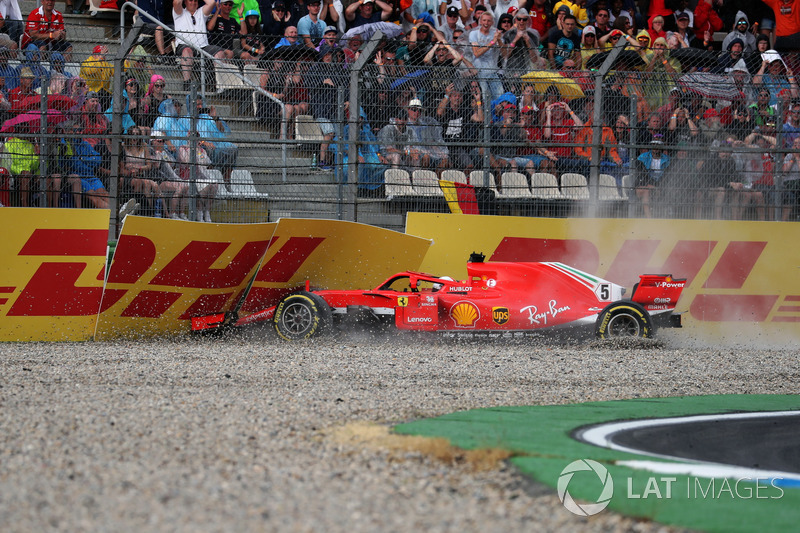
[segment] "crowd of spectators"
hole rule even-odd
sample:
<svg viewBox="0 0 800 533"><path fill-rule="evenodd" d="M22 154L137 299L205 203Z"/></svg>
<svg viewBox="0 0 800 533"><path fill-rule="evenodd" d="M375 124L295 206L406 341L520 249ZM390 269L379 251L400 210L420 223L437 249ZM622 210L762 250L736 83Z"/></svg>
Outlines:
<svg viewBox="0 0 800 533"><path fill-rule="evenodd" d="M632 0L443 0L176 0L147 3L142 7L171 30L155 32L155 54L134 53L126 64L130 73L122 95L111 96L111 66L101 45L81 64L80 77L65 78L60 92L75 101L65 114L81 117L74 129L91 119L96 130L102 113L86 110L87 100L97 100L108 122L115 97L123 98L123 128L126 134L121 183L149 212L180 216L166 192L181 193L181 187L161 186L164 165L173 165L180 180L189 113L180 103L205 52L217 59L257 72L261 92L255 96L254 114L257 121L268 124L310 113L316 121L323 137L314 159L323 170L343 161L339 145L350 138L344 123L352 112L360 117L359 163L369 166L370 179L360 181L362 194L382 196L381 171L390 168L469 171L489 165L501 192L504 171L590 174L594 121L601 120L600 172L614 176L622 188L625 176L635 175L633 187L647 217L659 199L681 194L712 208L697 215L723 216L723 206L733 198L732 217L743 217L751 204L757 219L771 216L766 205L786 205L783 218L796 218L798 167L793 152L800 127L800 93L794 74L800 63L800 7L793 1L652 0L644 6ZM46 0L30 14L20 41L27 58L3 81L1 107L7 120L46 78L52 93L59 62L69 62L72 51L61 15L53 9L54 0ZM224 140L231 130L201 102L192 104L202 116L202 153L191 159L220 169L226 187L236 160L235 146ZM604 83L601 109L594 113L592 70L598 70L610 49L622 42L625 48ZM377 29L385 35L359 72L360 109L350 108L350 70ZM164 94L164 79L171 64L178 69L183 83L181 97ZM107 152L90 145L100 156L97 171L108 173ZM57 166L76 192L68 164ZM204 168L199 168L202 184L211 179ZM216 186L203 188L205 197L213 196ZM21 206L31 200L20 193Z"/></svg>

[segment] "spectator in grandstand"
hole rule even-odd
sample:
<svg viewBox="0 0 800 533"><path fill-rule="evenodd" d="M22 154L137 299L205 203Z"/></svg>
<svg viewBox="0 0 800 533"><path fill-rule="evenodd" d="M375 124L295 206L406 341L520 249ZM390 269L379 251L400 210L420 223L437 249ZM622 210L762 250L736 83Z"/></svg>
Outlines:
<svg viewBox="0 0 800 533"><path fill-rule="evenodd" d="M671 57L666 42L663 38L657 38L653 44L652 51L645 54L647 65L645 69L644 79L642 87L647 99L648 106L652 109L658 108L664 104L674 86L677 76L681 71L680 63L675 59Z"/></svg>
<svg viewBox="0 0 800 533"><path fill-rule="evenodd" d="M428 52L422 61L424 65L432 67L431 75L428 79L427 89L430 101L438 102L444 97L447 87L455 80L468 76L473 76L477 74L472 65L456 48L440 40Z"/></svg>
<svg viewBox="0 0 800 533"><path fill-rule="evenodd" d="M19 72L19 82L18 86L8 92L8 100L12 108L19 104L23 99L36 95L34 88L34 76L30 68L24 66Z"/></svg>
<svg viewBox="0 0 800 533"><path fill-rule="evenodd" d="M527 133L516 118L517 107L509 102L504 102L502 111L501 120L493 123L491 127L490 137L492 144L490 150L490 164L499 174L509 170L515 172L524 169L525 172L532 172L535 168L535 162L530 158L517 156L518 149L526 144L527 138ZM502 183L499 176L496 180L498 188L502 189Z"/></svg>
<svg viewBox="0 0 800 533"><path fill-rule="evenodd" d="M84 103L81 111L78 117L78 130L93 149L106 158L110 153L109 123L102 112L99 96L96 92L91 91L86 94Z"/></svg>
<svg viewBox="0 0 800 533"><path fill-rule="evenodd" d="M670 157L664 152L662 139L657 137L650 142L649 150L639 155L636 161L637 171L637 180L635 185L636 195L641 201L645 218L652 218L651 201L657 187L662 184L662 179L670 164Z"/></svg>
<svg viewBox="0 0 800 533"><path fill-rule="evenodd" d="M294 26L287 26L284 31L283 36L278 42L275 46L275 48L278 48L286 46L302 46L302 42L299 40L297 28Z"/></svg>
<svg viewBox="0 0 800 533"><path fill-rule="evenodd" d="M189 91L195 57L200 57L193 47L203 50L220 60L232 56L220 47L208 44L207 21L215 7L215 0L204 0L203 8L199 8L199 0L173 0L173 16L175 24L175 36L179 43L176 49L176 54L180 59L183 78L183 90Z"/></svg>
<svg viewBox="0 0 800 533"><path fill-rule="evenodd" d="M427 169L435 169L439 172L449 166L449 151L444 142L438 121L424 114L423 105L421 99L412 99L407 109L407 120L406 127L413 131L419 143L420 165Z"/></svg>
<svg viewBox="0 0 800 533"><path fill-rule="evenodd" d="M122 127L123 133L127 133L129 129L137 125L136 119L144 121L147 110L142 108L141 104L141 100L138 96L138 83L135 79L131 78L126 81L122 95L123 100L122 119ZM112 97L111 102L105 113L106 119L111 123L113 122L114 108L114 98Z"/></svg>
<svg viewBox="0 0 800 533"><path fill-rule="evenodd" d="M345 12L345 18L347 22L348 28L354 28L365 24L390 20L393 10L391 5L381 0L359 0L346 7ZM375 11L375 6L381 9L379 12Z"/></svg>
<svg viewBox="0 0 800 533"><path fill-rule="evenodd" d="M640 127L637 127L634 144L637 146L643 146L648 145L654 140L658 139L663 146L664 122L661 117L661 114L657 112L652 112L649 116L644 124L640 123Z"/></svg>
<svg viewBox="0 0 800 533"><path fill-rule="evenodd" d="M436 30L432 22L418 22L411 30L408 34L406 44L408 53L404 63L412 67L420 67L424 64L424 59L436 43L444 41L445 39L444 35ZM425 20L433 20L429 17L425 17Z"/></svg>
<svg viewBox="0 0 800 533"><path fill-rule="evenodd" d="M201 222L212 222L210 211L217 193L218 187L217 181L208 174L208 167L212 163L206 151L202 145L198 144L193 162L190 147L188 143L181 146L178 150L179 176L185 181L191 181L193 167L195 172L195 182L197 190L197 200L196 221ZM184 213L188 203L188 197L184 194L180 213Z"/></svg>
<svg viewBox="0 0 800 533"><path fill-rule="evenodd" d="M308 14L308 6L306 0L292 0L285 3L289 17L288 24L296 27L300 19Z"/></svg>
<svg viewBox="0 0 800 533"><path fill-rule="evenodd" d="M145 214L152 216L155 212L156 202L160 196L158 185L153 179L153 173L157 165L154 159L150 148L143 138L143 132L136 126L131 126L124 141L122 155L122 165L120 173L120 190L127 192L145 201Z"/></svg>
<svg viewBox="0 0 800 533"><path fill-rule="evenodd" d="M262 32L259 13L254 10L247 11L241 21L240 36L241 47L242 51L240 56L242 60L251 61L259 59L266 51L266 36Z"/></svg>
<svg viewBox="0 0 800 533"><path fill-rule="evenodd" d="M473 64L478 70L478 74L485 93L488 89L489 95L493 100L505 92L501 81L498 75L498 62L500 46L501 31L494 28L494 20L492 15L487 12L480 15L479 27L471 31L468 37L474 59Z"/></svg>
<svg viewBox="0 0 800 533"><path fill-rule="evenodd" d="M684 11L676 14L676 21L677 29L669 36L677 38L681 48L698 47L702 46L692 46L698 44L698 41L694 34L690 29L690 17L688 12ZM700 41L702 45L702 38Z"/></svg>
<svg viewBox="0 0 800 533"><path fill-rule="evenodd" d="M45 66L45 62L42 57L42 51L31 43L23 52L24 58L16 68L17 72L17 79L19 79L19 73L26 68L30 70L33 76L33 89L38 89L41 85L49 76L49 72Z"/></svg>
<svg viewBox="0 0 800 533"><path fill-rule="evenodd" d="M98 177L98 170L102 165L103 157L86 139L81 137L83 129L79 123L69 121L63 125L66 136L66 142L69 148L68 162L65 166L65 170L68 176L68 181L72 190L74 206L81 207L80 194L83 193L93 208L107 209L109 205L108 193L102 181Z"/></svg>
<svg viewBox="0 0 800 533"><path fill-rule="evenodd" d="M360 49L363 44L363 38L359 35L353 35L343 43L342 50L344 53L345 63L350 64L356 61L360 53Z"/></svg>
<svg viewBox="0 0 800 533"><path fill-rule="evenodd" d="M25 25L23 21L23 17L17 0L2 0L0 3L0 20L2 20L0 27L0 31L8 36L8 38L15 46L6 46L11 49L16 49L24 32Z"/></svg>
<svg viewBox="0 0 800 533"><path fill-rule="evenodd" d="M660 37L666 39L667 33L664 28L665 24L664 17L657 15L650 20L648 32L652 43Z"/></svg>
<svg viewBox="0 0 800 533"><path fill-rule="evenodd" d="M271 9L266 10L262 7L261 11L262 29L266 39L265 45L269 49L275 48L277 43L284 34L286 29L290 24L290 19L291 15L287 12L285 3L281 0L276 0L272 5Z"/></svg>
<svg viewBox="0 0 800 533"><path fill-rule="evenodd" d="M305 86L303 76L304 73L302 64L298 63L294 65L294 71L286 76L283 92L283 101L286 107L287 122L291 123L296 116L308 114L309 107L310 103L308 90ZM290 130L288 133L290 139L293 136Z"/></svg>
<svg viewBox="0 0 800 533"><path fill-rule="evenodd" d="M580 63L580 48L581 42L580 37L575 30L576 24L574 15L567 14L563 18L562 29L555 28L551 29L545 41L548 52L548 58L551 68L558 69L562 67L565 59L571 59L577 63Z"/></svg>
<svg viewBox="0 0 800 533"><path fill-rule="evenodd" d="M700 133L698 136L698 142L706 146L711 145L714 141L718 141L722 130L722 125L720 120L719 114L715 108L710 108L703 111L702 120L699 125Z"/></svg>
<svg viewBox="0 0 800 533"><path fill-rule="evenodd" d="M713 219L722 219L726 194L730 190L729 183L739 181L736 164L731 155L729 146L723 142L716 141L711 148L709 157L699 160L697 169L692 175L692 183L694 191L694 219L698 220L704 218L704 208L708 205L713 206Z"/></svg>
<svg viewBox="0 0 800 533"><path fill-rule="evenodd" d="M795 77L792 71L777 52L773 50L769 50L762 55L763 61L759 70L753 78L753 85L756 86L762 85L769 90L770 96L769 105L776 105L778 98L778 93L783 89L787 89L790 91L792 98L798 98L800 95Z"/></svg>
<svg viewBox="0 0 800 533"><path fill-rule="evenodd" d="M530 15L524 7L514 12L514 26L503 34L502 41L503 45L502 52L504 73L506 77L518 77L536 68L544 68L538 53L540 43L539 36L536 31L530 28Z"/></svg>
<svg viewBox="0 0 800 533"><path fill-rule="evenodd" d="M233 0L218 0L217 6L214 12L207 21L208 40L210 45L215 46L226 52L226 58L230 59L242 55L239 45L241 26L235 19L231 17L231 12L234 4Z"/></svg>
<svg viewBox="0 0 800 533"><path fill-rule="evenodd" d="M579 129L585 126L583 122L564 100L546 104L545 111L545 121L543 127L543 141L549 144L549 148L557 157L556 167L559 172L576 172L584 175L588 174L589 166L587 161L578 157L573 147Z"/></svg>
<svg viewBox="0 0 800 533"><path fill-rule="evenodd" d="M270 68L262 70L259 80L259 86L273 98L270 98L259 92L256 95L256 119L262 124L268 125L272 127L280 125L282 118L281 107L278 101L284 101L284 92L286 84L286 79L291 73L290 69L294 67L294 62L276 59L271 62Z"/></svg>
<svg viewBox="0 0 800 533"><path fill-rule="evenodd" d="M4 151L10 160L10 164L8 169L10 173L15 179L15 183L19 191L20 203L21 207L29 207L31 202L31 188L33 177L38 175L39 165L39 159L35 145L31 141L16 136L16 134L30 133L28 129L20 126L20 129L13 132L6 140L4 147Z"/></svg>
<svg viewBox="0 0 800 533"><path fill-rule="evenodd" d="M537 123L538 109L527 104L520 98L518 107L519 111L519 126L525 133L525 143L518 147L517 157L527 160L523 167L530 171L534 169L543 172L553 173L557 157L553 152L543 147L541 142L542 136L542 127ZM532 163L533 169L531 167L527 161Z"/></svg>
<svg viewBox="0 0 800 533"><path fill-rule="evenodd" d="M183 106L180 100L176 98L170 98L163 101L159 106L158 110L160 114L158 118L154 121L153 129L159 131L164 132L166 136L165 144L167 148L173 155L177 154L178 147L186 143L186 139L189 134L189 122L183 118Z"/></svg>
<svg viewBox="0 0 800 533"><path fill-rule="evenodd" d="M769 37L764 34L759 34L756 38L755 50L749 53L745 54L745 60L748 72L752 75L755 75L761 67L763 60L762 55L768 51L770 46Z"/></svg>
<svg viewBox="0 0 800 533"><path fill-rule="evenodd" d="M321 0L307 0L308 14L301 18L297 24L298 34L303 41L304 45L315 50L320 43L326 30L327 25L324 21L327 10L327 3L323 9Z"/></svg>
<svg viewBox="0 0 800 533"><path fill-rule="evenodd" d="M142 103L147 111L142 119L142 125L152 130L155 121L159 114L159 108L162 102L171 97L165 91L165 87L166 83L164 77L158 74L153 74L150 79L145 95L142 99Z"/></svg>
<svg viewBox="0 0 800 533"><path fill-rule="evenodd" d="M319 62L314 65L305 76L304 83L308 89L313 115L320 126L324 139L320 145L319 164L322 169L331 168L328 159L328 146L334 135L333 121L337 120L337 93L340 87L347 87L349 81L344 63L344 55L341 49L336 48L332 49L326 45L321 45L319 52Z"/></svg>
<svg viewBox="0 0 800 533"><path fill-rule="evenodd" d="M93 48L92 55L82 62L80 67L79 76L86 81L88 89L97 93L103 103L110 102L112 91L111 87L113 72L113 65L105 59L109 49L104 45L98 45Z"/></svg>
<svg viewBox="0 0 800 533"><path fill-rule="evenodd" d="M18 41L12 40L6 32L6 21L4 17L0 13L0 46L3 46L9 49L18 49Z"/></svg>
<svg viewBox="0 0 800 533"><path fill-rule="evenodd" d="M631 146L632 139L632 131L630 125L630 119L627 114L621 114L616 117L613 130L614 136L616 140L616 149L622 163L618 169L623 175L627 173L630 165L630 157L634 152ZM622 175L614 175L617 180L617 185L621 187L622 181Z"/></svg>
<svg viewBox="0 0 800 533"><path fill-rule="evenodd" d="M187 196L188 190L188 182L181 179L176 172L176 162L174 158L165 148L165 133L155 129L151 134L151 142L152 154L156 165L153 175L154 180L159 184L159 191L164 207L164 218L189 220L183 212L181 204Z"/></svg>
<svg viewBox="0 0 800 533"><path fill-rule="evenodd" d="M686 146L694 143L700 131L693 119L689 110L683 106L677 106L674 110L667 125L667 130L666 143L671 146L683 145Z"/></svg>
<svg viewBox="0 0 800 533"><path fill-rule="evenodd" d="M513 25L513 16L506 12L496 16L497 24L497 29L503 34L509 30L510 30Z"/></svg>
<svg viewBox="0 0 800 533"><path fill-rule="evenodd" d="M338 47L339 43L339 32L335 26L330 25L327 26L323 35L323 39L322 41L332 48Z"/></svg>
<svg viewBox="0 0 800 533"><path fill-rule="evenodd" d="M730 72L734 66L743 58L744 43L741 39L737 38L730 41L729 42L725 51L717 59L716 65L715 65L709 70L714 73L722 74Z"/></svg>
<svg viewBox="0 0 800 533"><path fill-rule="evenodd" d="M597 35L594 26L588 25L583 30L581 37L581 49L580 53L581 57L581 69L586 70L586 65L591 57L600 51L597 40Z"/></svg>
<svg viewBox="0 0 800 533"><path fill-rule="evenodd" d="M623 175L620 171L624 163L617 150L617 140L611 127L603 123L601 131L601 147L599 160L601 172L621 177ZM594 99L590 98L586 100L583 113L587 118L584 122L582 127L578 130L575 139L576 144L575 151L577 157L586 161L588 170L592 157Z"/></svg>
<svg viewBox="0 0 800 533"><path fill-rule="evenodd" d="M788 2L785 0L762 0L764 4L770 7L774 13L775 27L775 36L774 46L776 50L783 51L794 51L800 49L800 19L796 7L795 2ZM767 28L763 27L765 33Z"/></svg>
<svg viewBox="0 0 800 533"><path fill-rule="evenodd" d="M200 139L199 143L209 155L212 165L222 173L224 186L230 191L231 175L238 158L238 146L226 140L230 137L231 129L222 117L218 115L215 106L205 106L202 96L198 95L196 100L197 124L197 131ZM189 109L190 95L187 95L187 110Z"/></svg>
<svg viewBox="0 0 800 533"><path fill-rule="evenodd" d="M703 49L712 44L713 38L713 34L722 30L724 25L722 20L715 10L713 4L719 0L699 0L696 5L693 11L693 26L696 39L704 44Z"/></svg>
<svg viewBox="0 0 800 533"><path fill-rule="evenodd" d="M756 36L749 31L750 24L746 13L742 11L737 11L734 24L731 32L728 33L723 40L722 45L722 50L729 50L729 45L734 39L738 39L742 41L744 53L748 54L756 50Z"/></svg>
<svg viewBox="0 0 800 533"><path fill-rule="evenodd" d="M782 171L784 175L783 179L782 210L781 218L783 221L796 220L798 207L800 204L800 136L794 136L791 146L794 151L786 154L783 160Z"/></svg>
<svg viewBox="0 0 800 533"><path fill-rule="evenodd" d="M595 10L595 18L593 26L595 29L598 42L600 38L609 34L612 30L610 18L610 12L608 8L604 6L597 6Z"/></svg>
<svg viewBox="0 0 800 533"><path fill-rule="evenodd" d="M800 103L795 103L790 105L790 111L785 122L782 127L783 132L784 146L789 147L793 146L795 138L800 138Z"/></svg>
<svg viewBox="0 0 800 533"><path fill-rule="evenodd" d="M55 0L42 0L40 7L31 11L28 16L22 42L23 49L31 43L42 50L62 52L67 62L71 62L72 44L66 40L66 30L62 14L54 9Z"/></svg>
<svg viewBox="0 0 800 533"><path fill-rule="evenodd" d="M440 26L439 30L447 43L452 44L456 42L453 36L453 32L458 29L464 30L464 26L461 20L459 8L451 5L446 8L444 23ZM440 6L447 6L447 2L442 2Z"/></svg>
<svg viewBox="0 0 800 533"><path fill-rule="evenodd" d="M623 17L627 19L632 25L633 21L633 17L631 12L625 9L625 4L624 0L611 0L609 3L609 20L610 24L614 25L617 21L619 19Z"/></svg>
<svg viewBox="0 0 800 533"><path fill-rule="evenodd" d="M377 138L380 145L379 159L381 163L388 165L392 168L404 168L411 170L420 166L420 156L417 145L419 141L413 131L406 126L406 117L398 116L391 119L379 132Z"/></svg>
<svg viewBox="0 0 800 533"><path fill-rule="evenodd" d="M559 13L557 12L563 6L568 8L570 13L575 16L575 22L578 28L582 28L588 24L589 24L589 14L586 10L586 0L558 0L553 7L553 14Z"/></svg>
<svg viewBox="0 0 800 533"><path fill-rule="evenodd" d="M757 101L749 106L749 109L756 127L764 127L770 120L774 121L776 117L776 110L774 106L770 105L770 91L763 87L759 89L758 94Z"/></svg>
<svg viewBox="0 0 800 533"><path fill-rule="evenodd" d="M484 118L483 109L479 87L476 94L471 94L466 86L460 81L447 87L445 97L440 100L436 110L436 116L443 128L442 136L448 147L452 167L466 171L474 168L477 151L474 147L478 142Z"/></svg>

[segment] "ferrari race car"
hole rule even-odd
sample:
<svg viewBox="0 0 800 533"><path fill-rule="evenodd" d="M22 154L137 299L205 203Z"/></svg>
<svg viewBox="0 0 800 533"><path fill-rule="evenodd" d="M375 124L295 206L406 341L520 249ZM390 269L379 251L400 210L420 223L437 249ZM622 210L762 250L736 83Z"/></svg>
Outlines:
<svg viewBox="0 0 800 533"><path fill-rule="evenodd" d="M401 330L439 332L452 337L481 336L511 338L525 335L534 330L594 325L595 334L601 338L624 337L653 337L657 327L681 327L680 315L673 312L687 280L665 275L641 275L629 299L623 299L624 287L557 262L484 262L483 254L472 254L467 265L468 278L460 281L412 271L398 272L373 290L310 290L307 281L306 290L287 295L277 304L242 318L223 313L192 318L193 331L204 331L225 326L243 326L257 322L272 321L279 337L290 341L310 338L355 321L393 326Z"/></svg>

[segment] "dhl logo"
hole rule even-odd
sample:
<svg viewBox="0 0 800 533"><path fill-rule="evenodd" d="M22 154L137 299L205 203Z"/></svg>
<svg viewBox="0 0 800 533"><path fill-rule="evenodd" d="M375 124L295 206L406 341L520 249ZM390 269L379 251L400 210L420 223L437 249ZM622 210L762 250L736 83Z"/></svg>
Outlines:
<svg viewBox="0 0 800 533"><path fill-rule="evenodd" d="M593 241L578 239L553 239L518 237L504 237L491 256L492 261L560 261L589 272L595 272L607 279L623 284L630 285L638 280L638 275L645 272L671 273L687 280L685 285L695 287L696 293L689 304L691 317L699 321L718 322L744 321L753 322L766 322L772 313L771 322L800 322L800 295L785 295L781 305L775 310L776 303L782 298L780 294L718 294L719 291L741 290L755 268L767 245L767 241L731 241L726 243L710 240L677 240L662 264L653 264L652 260L662 240L625 240L605 272L600 272L600 253ZM714 265L707 265L712 256L717 254L717 246L725 245ZM704 279L696 279L707 266L711 269Z"/></svg>
<svg viewBox="0 0 800 533"><path fill-rule="evenodd" d="M160 268L156 270L158 248L147 236L123 235L118 244L105 291L102 286L105 273L104 267L92 278L98 282L95 286L80 286L79 282L89 265L86 261L53 261L52 257L91 256L105 258L107 230L55 230L41 229L34 232L19 252L19 256L44 258L14 299L12 295L19 289L14 286L0 286L0 305L10 305L5 316L88 316L105 312L132 292L136 293L119 315L123 317L158 318L168 311L184 294L186 289L200 289L205 291L188 304L178 318L183 319L231 308L238 299L249 275L280 237L274 237L268 241L246 241L225 266L215 264L233 246L231 242L190 241ZM318 246L324 241L325 237L291 237L284 240L259 269L245 305L259 310L287 291L286 285Z"/></svg>

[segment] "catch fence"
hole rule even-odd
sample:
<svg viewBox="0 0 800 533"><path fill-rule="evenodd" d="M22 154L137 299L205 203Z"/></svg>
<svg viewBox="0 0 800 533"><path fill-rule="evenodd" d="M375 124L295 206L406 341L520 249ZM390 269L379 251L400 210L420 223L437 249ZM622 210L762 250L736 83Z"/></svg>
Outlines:
<svg viewBox="0 0 800 533"><path fill-rule="evenodd" d="M198 50L191 64L175 55L181 42L170 30L127 22L123 28L106 26L102 37L77 38L71 57L62 62L54 54L9 58L10 68L32 70L34 84L47 89L4 111L4 164L11 172L0 199L5 205L104 206L81 178L98 177L114 211L132 198L142 214L230 222L256 222L288 217L337 218L402 229L408 210L537 216L588 216L796 220L800 153L800 114L793 104L800 95L788 72L767 73L753 54L737 59L706 51L631 49L591 53L555 66L544 51L497 48L496 68L482 67L463 38L452 44L410 43L399 37L387 38L379 27L373 33L345 35L316 51L299 44L274 47L288 37L264 35L233 41L235 51L261 43L264 53L250 59L222 59ZM28 175L19 173L20 162L35 160ZM98 28L79 26L70 35L90 34ZM110 48L105 56L93 52L104 43Z"/></svg>

